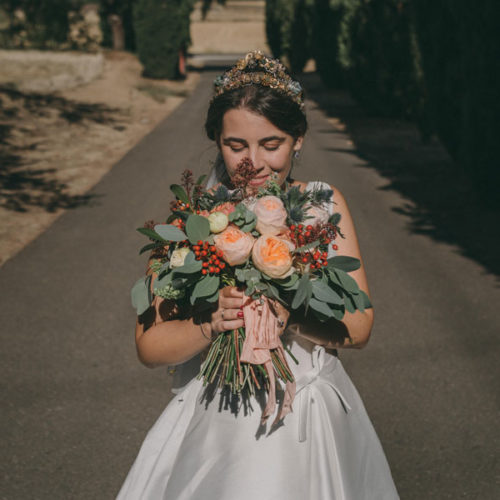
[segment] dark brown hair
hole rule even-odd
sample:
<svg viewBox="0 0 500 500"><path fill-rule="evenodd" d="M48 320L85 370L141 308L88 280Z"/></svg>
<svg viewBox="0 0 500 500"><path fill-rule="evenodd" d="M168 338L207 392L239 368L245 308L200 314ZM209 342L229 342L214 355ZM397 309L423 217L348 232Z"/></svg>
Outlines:
<svg viewBox="0 0 500 500"><path fill-rule="evenodd" d="M263 116L275 126L295 139L305 135L308 126L306 117L299 105L287 96L273 89L260 85L251 84L225 92L212 100L209 107L205 124L205 129L209 139L219 142L224 114L231 109L244 108Z"/></svg>

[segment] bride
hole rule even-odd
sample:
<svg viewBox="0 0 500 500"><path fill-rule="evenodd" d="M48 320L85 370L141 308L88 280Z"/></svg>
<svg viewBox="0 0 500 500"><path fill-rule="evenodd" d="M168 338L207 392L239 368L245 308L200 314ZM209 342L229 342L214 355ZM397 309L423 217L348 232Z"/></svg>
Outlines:
<svg viewBox="0 0 500 500"><path fill-rule="evenodd" d="M399 498L382 448L358 394L337 356L338 348L362 348L368 341L373 321L373 309L346 313L342 321L332 319L324 323L280 309L282 338L300 364L291 363L296 381L296 394L292 412L276 426L261 425L262 394L236 405L228 404L222 393L207 395L201 381L196 379L203 353L218 333L245 326L241 307L245 293L231 286L221 290L218 304L207 318L197 319L192 313L179 310L174 302L157 298L153 308L139 317L136 326L136 342L139 359L147 366L176 365L174 397L150 431L118 495L118 499L181 500L390 500ZM286 180L304 190L313 189L319 182L301 182L291 178L292 158L298 156L307 128L301 86L287 75L279 61L270 59L258 52L251 52L233 68L215 80L215 93L210 104L205 126L208 137L216 142L221 158L211 175L210 184L224 183L229 186L241 159L249 158L259 172L249 187L256 190L272 176L283 185ZM332 198L326 208L340 213L343 238L338 238L330 253L361 258L353 222L344 198L335 186ZM369 292L365 272L362 266L351 274L362 290Z"/></svg>

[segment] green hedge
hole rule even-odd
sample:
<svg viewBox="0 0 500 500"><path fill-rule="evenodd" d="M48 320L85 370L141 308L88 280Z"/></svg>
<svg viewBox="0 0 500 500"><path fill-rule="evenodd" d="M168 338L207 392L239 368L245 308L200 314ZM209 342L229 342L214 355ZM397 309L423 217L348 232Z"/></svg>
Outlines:
<svg viewBox="0 0 500 500"><path fill-rule="evenodd" d="M190 43L189 26L189 19L193 6L193 0L137 0L133 13L137 52L139 58L144 67L144 76L155 78L167 78L172 79L179 78L179 52L186 50Z"/></svg>

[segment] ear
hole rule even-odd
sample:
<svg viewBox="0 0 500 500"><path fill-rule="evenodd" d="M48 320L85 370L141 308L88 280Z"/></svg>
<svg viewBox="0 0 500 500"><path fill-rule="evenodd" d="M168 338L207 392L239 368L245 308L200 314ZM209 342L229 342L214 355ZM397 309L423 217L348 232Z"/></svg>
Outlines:
<svg viewBox="0 0 500 500"><path fill-rule="evenodd" d="M295 151L299 151L302 147L303 141L303 137L301 136L297 138L293 146L293 150Z"/></svg>

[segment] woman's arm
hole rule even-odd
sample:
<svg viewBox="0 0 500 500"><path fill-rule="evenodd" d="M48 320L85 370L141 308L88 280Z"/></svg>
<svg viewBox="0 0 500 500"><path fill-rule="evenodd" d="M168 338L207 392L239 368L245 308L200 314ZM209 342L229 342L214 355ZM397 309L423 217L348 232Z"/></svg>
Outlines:
<svg viewBox="0 0 500 500"><path fill-rule="evenodd" d="M226 287L220 291L219 301L214 310L205 313L194 318L176 319L177 315L175 303L156 297L155 302L151 308L138 318L136 325L136 344L139 360L149 368L166 364L173 365L179 364L188 360L208 347L212 338L220 332L235 329L244 326L240 307L243 303L244 293L233 287Z"/></svg>
<svg viewBox="0 0 500 500"><path fill-rule="evenodd" d="M345 312L344 318L340 321L333 319L322 323L309 315L304 322L293 314L290 319L288 328L311 341L329 348L349 347L360 348L365 346L369 339L374 317L372 307L361 313L358 309L353 313ZM364 267L352 218L344 198L340 191L332 186L334 191L335 211L341 214L340 226L345 239L338 237L335 241L338 247L337 254L350 256L360 259L361 265L359 269L350 273L361 289L370 296Z"/></svg>

